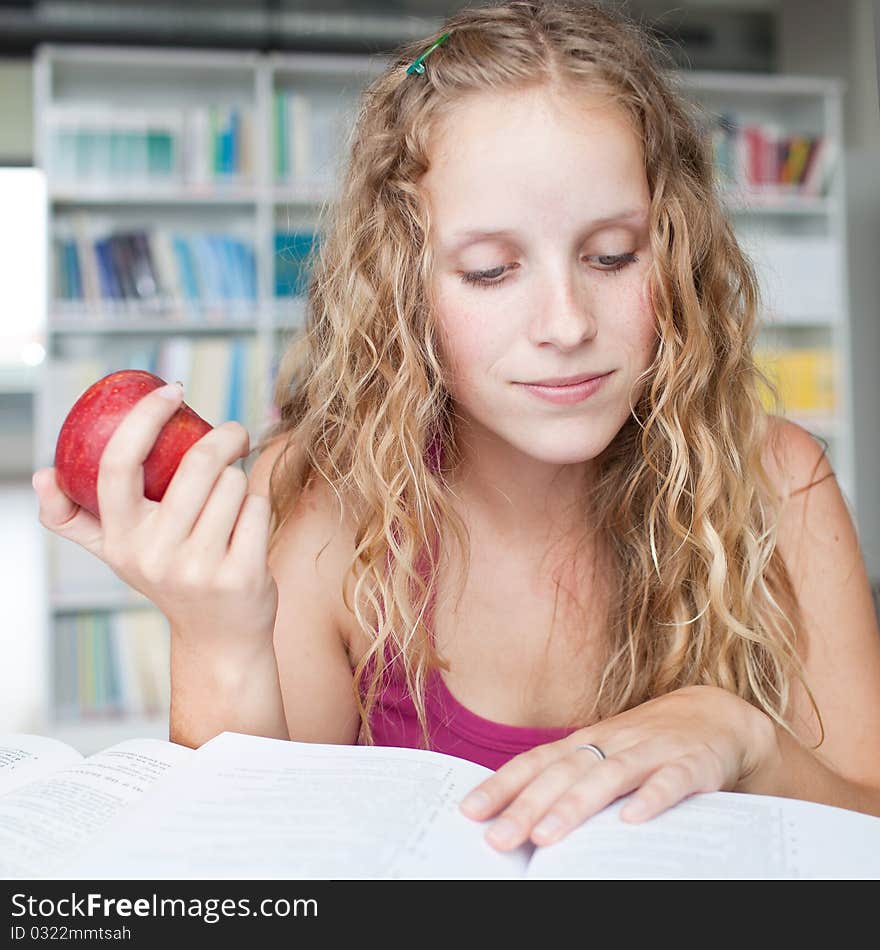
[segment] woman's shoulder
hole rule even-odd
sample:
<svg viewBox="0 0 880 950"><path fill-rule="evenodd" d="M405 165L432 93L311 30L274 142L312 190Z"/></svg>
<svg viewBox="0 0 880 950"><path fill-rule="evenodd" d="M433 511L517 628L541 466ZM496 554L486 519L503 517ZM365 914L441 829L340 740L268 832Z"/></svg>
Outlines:
<svg viewBox="0 0 880 950"><path fill-rule="evenodd" d="M289 564L291 558L314 565L313 582L319 586L317 599L325 604L344 643L348 645L350 624L342 595L342 583L346 581L355 548L356 526L344 501L322 477L310 478L305 490L279 531L273 547L273 560L276 565ZM249 471L250 491L270 497L270 477L278 459L286 469L295 460L296 446L290 444L287 434L282 434L264 445ZM280 585L285 583L285 572L279 571L275 581Z"/></svg>
<svg viewBox="0 0 880 950"><path fill-rule="evenodd" d="M782 416L767 415L767 430L762 459L763 465L777 492L786 500L820 480L834 473L824 447L815 436L797 422Z"/></svg>
<svg viewBox="0 0 880 950"><path fill-rule="evenodd" d="M319 478L313 478L302 496L289 500L290 510L276 527L275 536L267 554L269 567L278 588L278 606L273 640L290 736L303 741L350 744L356 742L359 719L351 687L351 671L346 630L341 613L341 587L351 535L344 524L339 531L338 505L331 489ZM249 474L251 491L269 496L271 475L277 461L282 459L276 489L284 484L288 461L281 457L288 439L284 436L263 447Z"/></svg>

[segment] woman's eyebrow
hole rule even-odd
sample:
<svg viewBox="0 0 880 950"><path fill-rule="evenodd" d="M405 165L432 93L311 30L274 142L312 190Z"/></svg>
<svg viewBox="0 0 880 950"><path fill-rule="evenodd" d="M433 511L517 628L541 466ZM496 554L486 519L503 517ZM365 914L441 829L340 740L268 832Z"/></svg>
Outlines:
<svg viewBox="0 0 880 950"><path fill-rule="evenodd" d="M471 243L492 238L516 238L517 232L513 229L467 229L455 233L451 236L447 252L452 253ZM637 208L617 212L595 219L587 224L585 233L589 233L603 227L618 223L636 223L645 219L647 215L647 208Z"/></svg>

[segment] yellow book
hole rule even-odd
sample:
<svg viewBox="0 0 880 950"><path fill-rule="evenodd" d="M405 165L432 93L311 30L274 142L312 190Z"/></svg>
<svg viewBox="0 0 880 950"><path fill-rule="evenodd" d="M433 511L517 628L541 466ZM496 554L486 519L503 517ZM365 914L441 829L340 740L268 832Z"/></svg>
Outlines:
<svg viewBox="0 0 880 950"><path fill-rule="evenodd" d="M781 183L796 183L800 180L810 148L810 139L801 135L796 135L791 138L788 154L781 171Z"/></svg>
<svg viewBox="0 0 880 950"><path fill-rule="evenodd" d="M810 355L811 365L810 377L812 388L810 398L813 408L818 411L827 412L833 412L836 408L836 393L834 359L834 353L829 349L814 350Z"/></svg>
<svg viewBox="0 0 880 950"><path fill-rule="evenodd" d="M786 412L833 412L836 407L836 392L833 351L829 348L793 348L779 351L756 349L754 356L756 364L776 387ZM769 392L764 386L760 386L762 401L766 411L772 411L773 407Z"/></svg>
<svg viewBox="0 0 880 950"><path fill-rule="evenodd" d="M780 388L779 369L776 351L762 348L756 348L753 354L754 360L758 368L779 391L780 398L783 395ZM758 388L764 409L768 412L774 412L776 408L771 397L771 393L763 381L759 381Z"/></svg>

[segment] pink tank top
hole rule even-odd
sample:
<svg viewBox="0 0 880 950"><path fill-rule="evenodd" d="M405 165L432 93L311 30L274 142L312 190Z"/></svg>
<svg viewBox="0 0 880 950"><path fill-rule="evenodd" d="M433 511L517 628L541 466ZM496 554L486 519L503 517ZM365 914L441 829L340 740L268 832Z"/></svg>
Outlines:
<svg viewBox="0 0 880 950"><path fill-rule="evenodd" d="M478 715L459 703L446 686L441 671L432 669L426 686L425 705L431 749L473 761L495 770L514 756L535 746L557 740L573 732L576 727L523 727L495 722ZM421 747L421 730L415 706L407 689L402 669L396 667L391 670L390 682L379 695L370 715L370 724L376 745L416 748ZM429 448L429 464L434 471L442 459L442 444L434 442ZM433 590L427 609L428 625L433 617L434 596ZM367 671L367 677L372 670L372 662Z"/></svg>

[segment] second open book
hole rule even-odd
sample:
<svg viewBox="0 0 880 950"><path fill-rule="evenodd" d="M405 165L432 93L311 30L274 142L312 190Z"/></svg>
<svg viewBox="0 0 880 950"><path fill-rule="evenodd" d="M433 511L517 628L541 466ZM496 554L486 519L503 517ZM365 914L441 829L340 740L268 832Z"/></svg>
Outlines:
<svg viewBox="0 0 880 950"><path fill-rule="evenodd" d="M538 848L528 844L508 854L495 851L483 838L488 823L468 819L457 810L465 794L492 773L481 765L440 753L408 749L298 743L226 732L195 750L156 739L128 740L87 758L54 740L30 736L0 736L0 876L69 879L199 879L634 878L880 878L880 819L833 807L788 799L719 792L694 796L646 823L631 826L618 817L624 798L589 819L557 844Z"/></svg>

